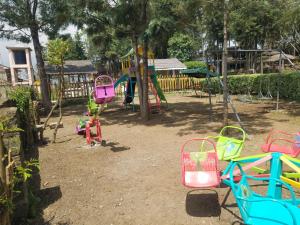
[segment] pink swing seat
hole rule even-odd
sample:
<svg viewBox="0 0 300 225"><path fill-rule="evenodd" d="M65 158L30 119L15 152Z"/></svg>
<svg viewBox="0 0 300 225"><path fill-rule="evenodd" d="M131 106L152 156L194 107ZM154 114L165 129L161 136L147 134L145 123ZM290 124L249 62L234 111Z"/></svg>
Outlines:
<svg viewBox="0 0 300 225"><path fill-rule="evenodd" d="M191 139L184 143L181 148L181 159L182 181L182 185L193 188L199 188L216 187L220 185L221 180L220 176L220 172L218 164L218 157L215 145L213 142L207 139ZM200 142L198 151L189 152L185 150L188 144L192 144L190 143ZM204 141L207 142L213 146L213 150L209 151L202 151Z"/></svg>
<svg viewBox="0 0 300 225"><path fill-rule="evenodd" d="M111 77L106 75L100 75L102 76L98 76L95 81L94 92L94 101L98 104L103 104L111 102L114 98L115 96L114 83Z"/></svg>
<svg viewBox="0 0 300 225"><path fill-rule="evenodd" d="M296 157L299 155L300 151L300 133L294 134L290 134L283 131L277 130L272 130L269 134L266 139L266 143L265 144L261 146L262 151L267 152L279 152L285 154L286 154L292 157ZM292 138L295 137L295 140L288 139L284 138L280 138L274 137L276 135L284 136ZM285 142L285 144L278 144L278 142Z"/></svg>

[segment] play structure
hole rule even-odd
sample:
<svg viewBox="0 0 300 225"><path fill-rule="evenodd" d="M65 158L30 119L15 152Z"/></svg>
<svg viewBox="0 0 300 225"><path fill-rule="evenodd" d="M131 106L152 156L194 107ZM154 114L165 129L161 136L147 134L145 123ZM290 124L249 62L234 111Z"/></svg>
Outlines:
<svg viewBox="0 0 300 225"><path fill-rule="evenodd" d="M76 130L77 134L84 135L86 139L87 144L91 145L92 144L99 143L103 144L103 142L101 130L101 126L99 116L101 110L105 104L112 102L115 96L114 82L113 82L112 78L106 75L101 75L95 78L94 89L89 97L87 107L88 110L86 114L91 118L87 119L80 119L77 126L76 125ZM96 129L95 133L91 132L93 127Z"/></svg>
<svg viewBox="0 0 300 225"><path fill-rule="evenodd" d="M300 133L294 135L281 131L273 131L267 136L266 144L262 146L263 150L267 149L268 153L240 158L238 158L244 146L245 138L245 133L241 128L228 126L222 129L218 138L207 137L205 138L198 138L186 141L181 148L181 179L184 186L191 188L213 188L219 186L223 183L231 188L242 218L245 224L258 225L262 224L275 225L283 224L290 225L300 225L300 210L298 207L300 204L300 198L297 198L293 188L300 188L300 161L292 156L294 147L298 149L300 145ZM224 141L228 147L231 141L235 147L235 153L229 157L224 157ZM224 136L226 129L231 129L241 132L241 138L237 138L229 136ZM293 146L287 150L286 148L279 148L274 142L280 140L286 141ZM226 168L220 173L219 160L226 160L229 162ZM272 139L275 134L292 137L293 135L293 140L287 140L281 137ZM292 169L287 172L286 168ZM252 174L246 174L251 171Z"/></svg>
<svg viewBox="0 0 300 225"><path fill-rule="evenodd" d="M131 106L133 111L135 110L134 102L137 79L136 78L137 67L136 64L136 56L135 52L132 48L126 55L122 57L121 61L122 69L122 75L115 83L114 88L116 89L121 85L124 91L124 102L125 107ZM148 73L146 76L144 72L144 67L142 62L140 62L140 67L141 71L142 79L148 79L149 95L149 101L148 103L150 111L154 112L160 111L162 102L168 103L167 102L165 95L160 87L157 79L157 75L155 71L154 55L152 51L149 50L148 53ZM141 59L142 57L143 51L142 47L138 46L138 53Z"/></svg>

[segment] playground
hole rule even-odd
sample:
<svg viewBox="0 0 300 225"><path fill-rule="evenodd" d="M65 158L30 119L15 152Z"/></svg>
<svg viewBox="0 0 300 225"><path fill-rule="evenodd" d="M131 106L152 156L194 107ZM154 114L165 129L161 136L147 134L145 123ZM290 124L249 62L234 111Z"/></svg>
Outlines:
<svg viewBox="0 0 300 225"><path fill-rule="evenodd" d="M161 112L152 114L150 122L144 123L140 118L137 112L121 107L123 99L118 100L110 104L100 116L102 133L104 144L91 146L86 144L85 138L76 134L73 127L86 109L85 104L78 104L64 107L64 128L59 130L60 134L55 144L47 145L40 148L41 180L42 187L40 196L42 205L41 211L42 215L41 220L47 224L170 224L244 224L232 192L226 200L225 198L230 188L224 185L216 188L188 189L181 184L181 178L180 147L186 140L210 136L216 136L222 128L222 103L216 103L216 98L212 97L213 105L213 113L211 114L208 98L201 98L191 95L167 94L168 108L162 107ZM299 131L300 113L300 104L293 102L280 101L280 111L275 111L276 106L273 101L262 101L258 103L245 103L237 101L233 96L233 101L248 134L241 156L248 156L262 153L260 147L265 143L264 139L272 128L294 133ZM236 119L230 109L230 124L236 125ZM229 163L221 161L220 166L223 171ZM45 138L51 138L51 132L46 129Z"/></svg>

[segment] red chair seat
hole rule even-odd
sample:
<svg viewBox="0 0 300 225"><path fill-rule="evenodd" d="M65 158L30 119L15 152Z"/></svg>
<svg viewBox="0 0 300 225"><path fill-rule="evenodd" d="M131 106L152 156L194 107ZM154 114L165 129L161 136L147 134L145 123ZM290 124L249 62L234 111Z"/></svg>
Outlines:
<svg viewBox="0 0 300 225"><path fill-rule="evenodd" d="M220 183L218 173L217 175L216 171L185 171L185 176L184 174L185 180L185 185L189 187L195 187L193 188L201 187L205 188L206 187L214 187L219 185Z"/></svg>

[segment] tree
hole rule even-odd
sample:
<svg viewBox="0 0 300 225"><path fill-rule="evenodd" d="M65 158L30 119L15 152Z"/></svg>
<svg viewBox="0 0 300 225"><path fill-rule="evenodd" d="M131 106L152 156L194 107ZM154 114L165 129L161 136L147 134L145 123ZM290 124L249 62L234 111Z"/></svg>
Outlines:
<svg viewBox="0 0 300 225"><path fill-rule="evenodd" d="M168 52L171 57L175 57L182 61L188 61L192 59L195 54L194 43L192 38L188 35L180 33L175 33L174 36L169 39L168 44Z"/></svg>
<svg viewBox="0 0 300 225"><path fill-rule="evenodd" d="M221 50L223 43L223 9L224 11L223 5L223 1L207 1L202 3L202 21L201 26L202 28L205 32L205 39L208 46L207 47L208 50Z"/></svg>
<svg viewBox="0 0 300 225"><path fill-rule="evenodd" d="M66 1L52 0L0 0L0 37L5 38L18 40L24 42L28 42L32 40L36 56L38 75L41 81L41 86L42 102L46 108L50 108L51 105L48 87L48 81L45 70L41 44L39 38L39 32L44 31L50 34L57 33L60 27L66 22L68 15Z"/></svg>
<svg viewBox="0 0 300 225"><path fill-rule="evenodd" d="M168 42L169 38L173 35L176 30L177 15L174 10L176 6L177 1L171 0L153 0L151 6L151 16L148 31L150 35L150 45L155 54L156 58L168 58Z"/></svg>
<svg viewBox="0 0 300 225"><path fill-rule="evenodd" d="M84 45L81 39L81 35L77 32L74 37L75 38L70 37L70 38L66 40L69 42L69 50L65 57L66 60L82 60L87 59L85 51Z"/></svg>
<svg viewBox="0 0 300 225"><path fill-rule="evenodd" d="M149 43L157 58L168 58L168 42L171 37L177 32L186 34L193 38L195 47L198 51L202 46L202 41L203 29L201 29L202 9L201 5L203 1L199 0L154 0L150 1L149 24L148 33L149 31Z"/></svg>
<svg viewBox="0 0 300 225"><path fill-rule="evenodd" d="M53 137L53 144L56 140L56 137L58 129L61 123L62 117L62 103L64 88L64 69L65 57L69 51L70 47L70 46L68 42L61 39L56 39L54 40L50 40L47 45L47 59L49 62L49 64L54 65L58 67L60 72L59 77L59 97L52 109L45 122L45 127L47 123L47 122L55 108L58 106L59 108L59 119L54 130Z"/></svg>

